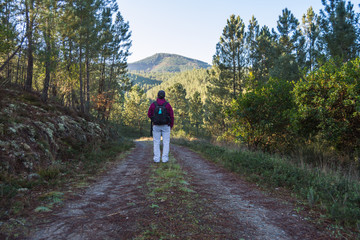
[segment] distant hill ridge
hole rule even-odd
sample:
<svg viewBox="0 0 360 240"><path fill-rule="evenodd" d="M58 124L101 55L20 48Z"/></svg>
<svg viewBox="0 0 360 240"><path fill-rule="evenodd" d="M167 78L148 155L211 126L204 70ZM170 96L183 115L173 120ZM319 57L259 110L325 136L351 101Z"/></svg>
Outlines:
<svg viewBox="0 0 360 240"><path fill-rule="evenodd" d="M129 63L128 66L129 71L134 71L157 72L180 72L188 70L203 68L207 68L212 67L207 63L199 60L188 58L180 55L174 54L162 53L158 53L146 58L133 63Z"/></svg>

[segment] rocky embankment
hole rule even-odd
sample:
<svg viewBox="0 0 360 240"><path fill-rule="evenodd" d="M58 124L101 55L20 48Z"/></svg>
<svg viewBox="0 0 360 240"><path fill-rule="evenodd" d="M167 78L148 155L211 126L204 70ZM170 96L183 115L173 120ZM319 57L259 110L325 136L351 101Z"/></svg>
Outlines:
<svg viewBox="0 0 360 240"><path fill-rule="evenodd" d="M108 138L109 134L109 130L100 124L80 116L77 113L54 102L45 104L40 101L40 97L34 93L29 93L16 89L0 89L0 174L21 176L27 178L35 175L41 169L45 169L53 165L58 165L65 161L71 160L75 153L80 151L97 145Z"/></svg>

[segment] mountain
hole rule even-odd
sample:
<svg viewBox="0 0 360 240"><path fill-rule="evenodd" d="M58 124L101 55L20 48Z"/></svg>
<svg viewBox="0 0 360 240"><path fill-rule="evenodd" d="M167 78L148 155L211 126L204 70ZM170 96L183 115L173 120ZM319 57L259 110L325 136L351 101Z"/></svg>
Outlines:
<svg viewBox="0 0 360 240"><path fill-rule="evenodd" d="M193 59L178 55L174 54L162 53L158 53L154 55L138 61L133 63L129 63L128 66L129 71L133 71L156 72L180 72L188 70L203 68L208 68L211 66L207 63L199 60Z"/></svg>

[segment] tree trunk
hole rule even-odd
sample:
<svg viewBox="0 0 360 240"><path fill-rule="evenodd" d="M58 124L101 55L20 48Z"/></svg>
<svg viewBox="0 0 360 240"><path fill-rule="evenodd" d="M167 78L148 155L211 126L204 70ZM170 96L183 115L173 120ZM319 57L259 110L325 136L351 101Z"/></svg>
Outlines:
<svg viewBox="0 0 360 240"><path fill-rule="evenodd" d="M48 92L50 80L51 66L51 46L50 29L51 28L47 27L47 34L44 34L44 37L46 45L46 53L45 72L45 77L44 81L42 94L41 98L43 102L47 102L48 96Z"/></svg>
<svg viewBox="0 0 360 240"><path fill-rule="evenodd" d="M242 73L241 69L242 71L241 61L241 57L240 52L237 56L237 60L238 64L237 68L238 74L238 78L239 84L238 82L239 88L239 95L243 94L242 93L242 80L241 82L242 77Z"/></svg>
<svg viewBox="0 0 360 240"><path fill-rule="evenodd" d="M32 0L28 1L25 1L26 13L26 34L28 42L28 60L27 75L24 89L27 91L31 91L32 90L33 70L33 22L34 20L33 11L34 5L33 7L34 1ZM30 7L29 5L30 2Z"/></svg>
<svg viewBox="0 0 360 240"><path fill-rule="evenodd" d="M21 57L21 50L19 53L17 64L17 71L16 75L15 84L18 84L19 78L20 65Z"/></svg>
<svg viewBox="0 0 360 240"><path fill-rule="evenodd" d="M233 59L233 89L234 99L236 99L236 65L235 54L234 52Z"/></svg>
<svg viewBox="0 0 360 240"><path fill-rule="evenodd" d="M79 67L79 75L80 91L80 110L83 114L84 112L84 104L83 91L83 87L82 70L82 47L80 43L80 47L79 62L80 66Z"/></svg>
<svg viewBox="0 0 360 240"><path fill-rule="evenodd" d="M101 77L99 83L99 91L98 89L99 94L103 93L105 89L105 57L103 57L103 60L101 72Z"/></svg>

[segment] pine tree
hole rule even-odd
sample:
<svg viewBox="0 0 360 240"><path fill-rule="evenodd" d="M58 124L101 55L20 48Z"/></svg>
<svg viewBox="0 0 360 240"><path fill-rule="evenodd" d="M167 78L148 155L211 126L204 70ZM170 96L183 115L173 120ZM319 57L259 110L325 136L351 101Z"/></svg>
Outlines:
<svg viewBox="0 0 360 240"><path fill-rule="evenodd" d="M217 65L213 65L212 69L209 72L208 81L210 84L208 87L208 92L204 107L204 121L206 130L215 138L221 137L230 127L230 122L227 113L228 109L229 110L232 97L223 81L219 81L221 70Z"/></svg>
<svg viewBox="0 0 360 240"><path fill-rule="evenodd" d="M273 68L275 59L275 40L268 27L266 26L261 28L260 33L257 39L257 47L254 56L253 70L255 79L258 83L262 84L267 82L269 78L269 71Z"/></svg>
<svg viewBox="0 0 360 240"><path fill-rule="evenodd" d="M341 61L345 62L355 58L359 48L357 36L358 31L359 15L354 13L353 6L350 1L346 4L344 0L322 0L322 4L324 5L325 9L320 11L321 18L321 36L326 46L326 49L332 58L337 58Z"/></svg>
<svg viewBox="0 0 360 240"><path fill-rule="evenodd" d="M201 99L200 94L197 90L193 95L189 102L190 107L188 108L190 112L190 121L191 125L195 128L195 135L198 136L199 136L199 130L202 128L203 120L204 109L203 104Z"/></svg>
<svg viewBox="0 0 360 240"><path fill-rule="evenodd" d="M189 127L189 112L188 101L186 98L186 91L181 83L177 83L165 91L167 92L166 93L167 98L173 109L175 118L176 118L176 123L174 126L174 130L176 131L180 130L187 131Z"/></svg>
<svg viewBox="0 0 360 240"><path fill-rule="evenodd" d="M16 46L21 39L17 39L18 32L17 31L17 21L15 21L16 17L18 13L18 8L15 1L9 0L4 0L0 2L0 63L1 61L0 70L0 74L6 66L6 74L2 74L7 77L5 79L7 83L11 81L11 70L10 62L20 48L20 46L16 48ZM1 80L1 74L0 77Z"/></svg>
<svg viewBox="0 0 360 240"><path fill-rule="evenodd" d="M125 124L128 126L134 127L138 129L140 134L143 134L143 130L147 125L148 121L147 112L149 105L149 103L144 92L139 86L136 85L132 87L132 89L125 95L124 108L123 106L122 118Z"/></svg>
<svg viewBox="0 0 360 240"><path fill-rule="evenodd" d="M55 71L56 60L58 56L58 52L56 46L57 39L54 38L58 30L57 28L58 24L58 8L57 1L49 0L44 0L40 2L38 8L39 20L39 28L42 34L44 45L42 50L41 48L42 62L44 62L45 68L45 77L43 83L43 88L41 97L42 101L46 102L48 98L48 94L49 86L52 74L53 76Z"/></svg>
<svg viewBox="0 0 360 240"><path fill-rule="evenodd" d="M249 22L248 29L248 31L246 35L246 48L248 52L248 63L250 67L253 67L254 66L254 62L258 60L256 58L257 44L257 40L259 36L260 32L260 28L257 20L253 15L252 18Z"/></svg>
<svg viewBox="0 0 360 240"><path fill-rule="evenodd" d="M316 61L317 57L320 53L318 47L317 49L319 39L320 29L320 19L314 12L312 7L310 7L307 11L306 16L304 13L302 20L302 24L303 34L304 34L306 38L307 56L307 63L306 65L310 71L313 71L316 65Z"/></svg>
<svg viewBox="0 0 360 240"><path fill-rule="evenodd" d="M302 64L301 60L305 60L302 58L297 58L302 54L304 42L302 38L301 34L298 30L298 21L292 13L291 11L286 8L282 12L282 14L277 22L277 26L278 34L276 34L278 43L277 46L276 59L274 63L274 67L271 69L270 74L273 77L288 80L298 80L300 76L299 68Z"/></svg>
<svg viewBox="0 0 360 240"><path fill-rule="evenodd" d="M113 39L110 47L112 54L110 66L110 71L109 88L117 88L120 92L129 90L131 86L131 83L127 74L127 58L130 54L129 50L132 44L131 37L131 32L129 29L129 22L125 22L120 12L117 12L116 18L114 23L111 29L113 35Z"/></svg>
<svg viewBox="0 0 360 240"><path fill-rule="evenodd" d="M227 25L224 27L222 35L218 44L217 45L217 49L214 58L213 64L217 65L221 70L218 86L223 85L231 94L233 99L236 99L237 95L242 93L242 80L245 63L245 25L243 21L239 16L231 15L227 21Z"/></svg>

